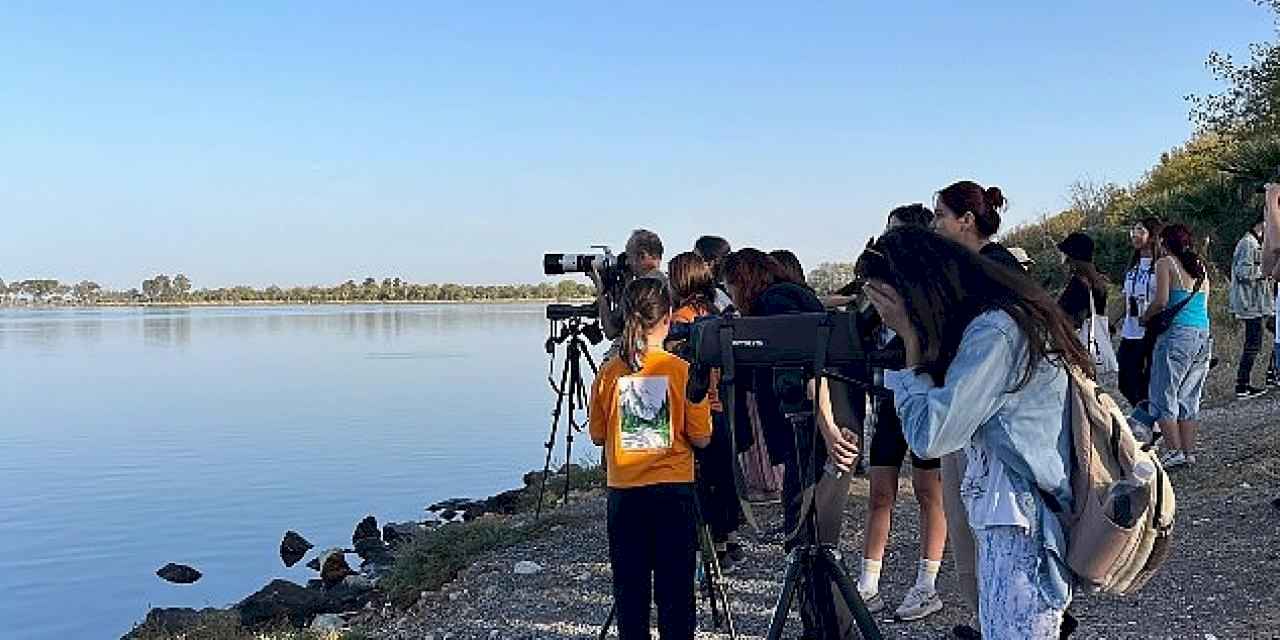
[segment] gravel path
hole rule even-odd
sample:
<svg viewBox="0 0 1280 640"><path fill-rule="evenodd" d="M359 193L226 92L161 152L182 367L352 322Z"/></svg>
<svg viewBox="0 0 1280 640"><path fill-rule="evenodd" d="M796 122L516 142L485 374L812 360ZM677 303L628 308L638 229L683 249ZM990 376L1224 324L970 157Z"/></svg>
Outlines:
<svg viewBox="0 0 1280 640"><path fill-rule="evenodd" d="M1280 391L1268 397L1206 411L1199 465L1172 471L1179 498L1176 550L1159 575L1139 596L1127 600L1078 596L1072 610L1084 623L1074 638L1280 638L1280 513L1268 504L1280 494ZM603 493L596 492L565 508L568 523L541 540L501 551L470 567L439 594L427 594L413 611L372 624L365 632L381 640L530 638L593 639L609 608L610 575L607 558ZM743 536L748 558L729 575L740 638L762 638L780 587L782 560L779 507L757 509L767 533ZM918 548L918 520L908 478L904 475L881 589L892 609L913 582ZM954 575L948 561L939 582L947 608L922 622L900 624L886 618L881 626L885 638L947 638L951 627L970 615L954 591ZM851 567L856 567L867 493L867 480L858 477L852 486L842 543ZM709 630L709 612L700 600L700 639L729 637ZM537 561L545 570L533 575L514 575L513 566L519 560ZM798 635L799 624L793 620L786 637Z"/></svg>

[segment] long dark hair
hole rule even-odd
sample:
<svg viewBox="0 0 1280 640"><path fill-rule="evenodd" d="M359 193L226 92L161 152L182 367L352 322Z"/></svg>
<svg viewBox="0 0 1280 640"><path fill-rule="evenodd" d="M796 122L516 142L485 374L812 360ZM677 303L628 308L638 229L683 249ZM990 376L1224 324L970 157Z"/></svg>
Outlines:
<svg viewBox="0 0 1280 640"><path fill-rule="evenodd" d="M1186 225L1178 223L1164 227L1160 234L1160 240L1166 250L1171 255L1176 258L1186 272L1195 279L1203 278L1206 274L1204 262L1194 248L1194 236Z"/></svg>
<svg viewBox="0 0 1280 640"><path fill-rule="evenodd" d="M1106 291L1110 281L1100 272L1092 261L1086 261L1068 257L1067 263L1073 276L1078 277L1085 281L1089 288L1094 291Z"/></svg>
<svg viewBox="0 0 1280 640"><path fill-rule="evenodd" d="M679 308L687 306L693 307L700 315L714 311L715 289L715 278L707 261L695 252L685 252L677 255L668 263L668 274L674 294L674 307Z"/></svg>
<svg viewBox="0 0 1280 640"><path fill-rule="evenodd" d="M1155 263L1161 256L1161 241L1160 237L1163 226L1162 222L1156 217L1145 217L1139 223L1148 231L1148 243L1151 253L1151 268L1153 272ZM1142 251L1135 248L1129 264L1129 269L1131 270L1138 266L1142 257Z"/></svg>
<svg viewBox="0 0 1280 640"><path fill-rule="evenodd" d="M624 325L619 350L619 355L630 371L634 373L643 367L643 358L647 350L645 334L667 318L672 308L671 294L666 283L656 278L639 278L628 284L624 291L623 302Z"/></svg>
<svg viewBox="0 0 1280 640"><path fill-rule="evenodd" d="M976 231L984 238L990 238L998 233L1001 225L1001 212L1005 207L1007 202L1000 188L995 186L984 188L975 182L966 180L954 183L938 192L938 197L951 211L956 216L963 216L966 212L974 215Z"/></svg>
<svg viewBox="0 0 1280 640"><path fill-rule="evenodd" d="M789 281L776 259L755 248L744 248L728 255L722 265L722 274L727 284L732 285L736 294L734 304L743 315L750 315L752 306L761 293L770 286L779 282Z"/></svg>
<svg viewBox="0 0 1280 640"><path fill-rule="evenodd" d="M1026 386L1040 363L1048 358L1079 368L1091 377L1095 375L1094 360L1078 340L1075 329L1056 302L1043 288L1017 273L981 257L964 246L922 229L904 227L885 233L859 260L857 271L861 277L878 279L890 284L902 295L911 321L919 335L922 358L920 368L940 384L944 383L946 371L956 356L965 330L974 319L986 311L1001 310L1008 314L1027 337L1028 355L1022 376L1013 391Z"/></svg>
<svg viewBox="0 0 1280 640"><path fill-rule="evenodd" d="M769 252L769 256L776 260L787 280L795 284L808 287L803 267L797 256L792 251L784 249L780 249Z"/></svg>

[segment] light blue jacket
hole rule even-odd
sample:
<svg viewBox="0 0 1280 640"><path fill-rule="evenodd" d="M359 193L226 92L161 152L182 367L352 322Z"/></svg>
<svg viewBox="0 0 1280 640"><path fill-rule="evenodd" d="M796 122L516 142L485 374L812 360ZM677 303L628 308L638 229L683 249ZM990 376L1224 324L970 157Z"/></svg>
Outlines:
<svg viewBox="0 0 1280 640"><path fill-rule="evenodd" d="M1026 512L1040 524L1032 530L1042 543L1038 585L1047 602L1063 608L1070 602L1071 573L1065 564L1066 538L1057 516L1045 504L1044 493L1052 496L1063 510L1071 508L1070 461L1070 431L1064 419L1069 378L1062 367L1050 359L1040 363L1026 386L1014 391L1023 375L1028 354L1026 336L1005 311L994 311L981 314L966 328L956 356L947 371L944 387L935 386L930 376L910 370L887 372L884 385L895 394L895 402L910 449L920 458L937 458L963 449L970 442L1005 462L1019 504L1034 506Z"/></svg>

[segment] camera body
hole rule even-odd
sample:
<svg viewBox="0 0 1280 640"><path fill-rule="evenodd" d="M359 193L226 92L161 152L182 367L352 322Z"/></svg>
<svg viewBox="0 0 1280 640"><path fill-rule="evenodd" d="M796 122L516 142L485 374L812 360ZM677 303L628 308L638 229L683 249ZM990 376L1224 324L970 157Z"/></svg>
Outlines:
<svg viewBox="0 0 1280 640"><path fill-rule="evenodd" d="M576 273L590 274L593 269L599 272L602 290L606 292L620 291L632 277L629 261L626 253L614 254L608 246L592 246L593 249L601 249L600 253L577 254L573 253L544 253L544 274L549 276Z"/></svg>

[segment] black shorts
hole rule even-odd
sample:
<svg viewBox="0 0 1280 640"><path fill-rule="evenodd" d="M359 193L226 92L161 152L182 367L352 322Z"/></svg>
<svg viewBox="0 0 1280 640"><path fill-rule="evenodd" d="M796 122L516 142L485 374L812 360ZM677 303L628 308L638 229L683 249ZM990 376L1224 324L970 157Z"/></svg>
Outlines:
<svg viewBox="0 0 1280 640"><path fill-rule="evenodd" d="M909 451L902 429L901 423L890 401L881 401L881 409L878 413L875 431L870 445L870 466L900 468ZM936 470L940 468L940 459L924 459L910 453L913 469L926 470Z"/></svg>

